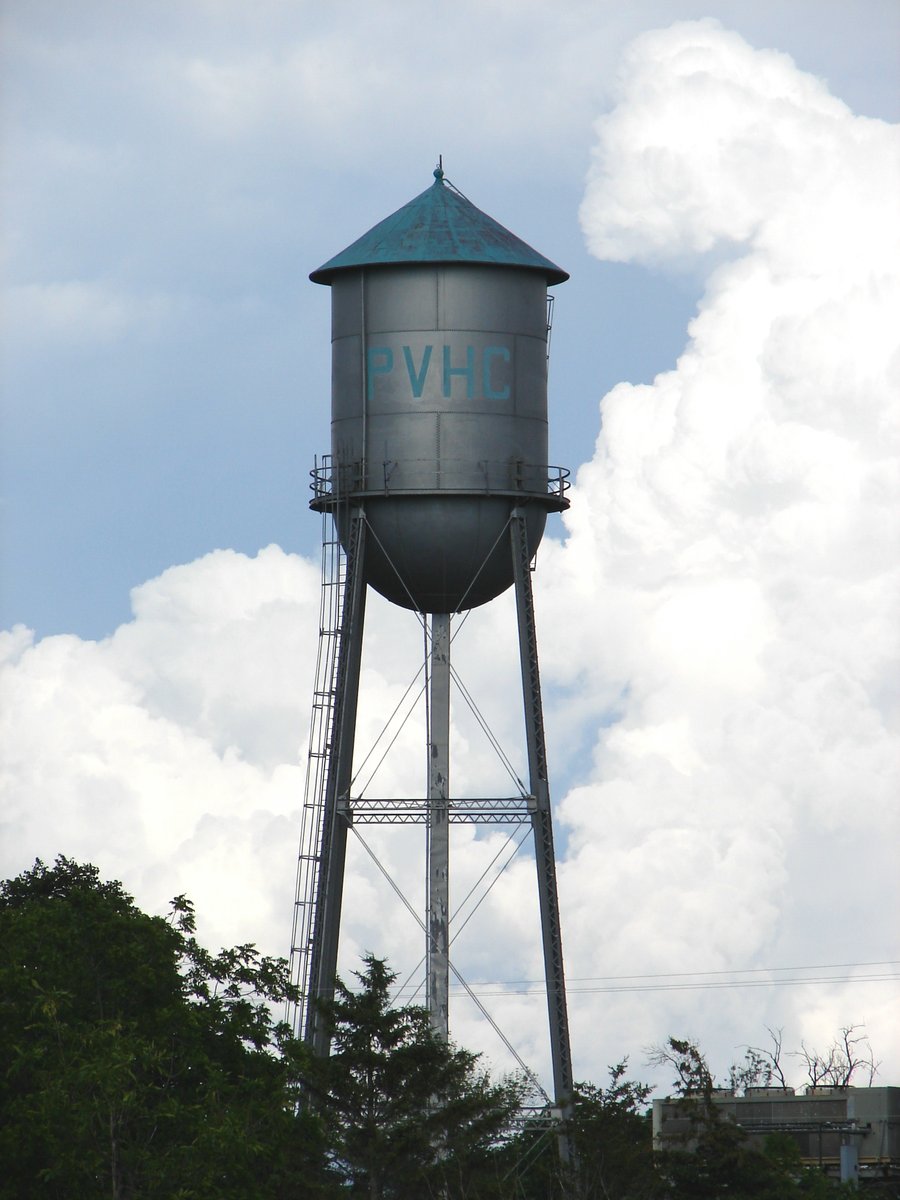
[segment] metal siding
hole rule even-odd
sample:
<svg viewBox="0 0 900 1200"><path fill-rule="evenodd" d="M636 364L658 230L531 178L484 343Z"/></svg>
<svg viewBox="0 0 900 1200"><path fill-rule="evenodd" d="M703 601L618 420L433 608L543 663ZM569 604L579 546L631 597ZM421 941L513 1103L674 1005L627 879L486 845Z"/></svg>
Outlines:
<svg viewBox="0 0 900 1200"><path fill-rule="evenodd" d="M345 273L335 277L331 290L332 308L332 341L349 336L359 335L360 328L362 273L358 272Z"/></svg>
<svg viewBox="0 0 900 1200"><path fill-rule="evenodd" d="M368 448L366 486L369 490L393 492L404 490L431 491L437 489L438 461L436 450L438 442L438 427L437 416L432 410L418 413L406 413L403 417L403 439L398 438L398 424L395 415L370 417L368 427Z"/></svg>
<svg viewBox="0 0 900 1200"><path fill-rule="evenodd" d="M345 336L332 342L332 421L336 422L352 419L361 423L363 410L362 363L361 339L358 332L351 336Z"/></svg>
<svg viewBox="0 0 900 1200"><path fill-rule="evenodd" d="M546 430L548 418L547 391L547 363L545 339L517 335L515 342L515 375L514 382L515 412L518 417L541 421L544 427L542 453L547 454L547 435ZM546 458L536 460L544 462Z"/></svg>
<svg viewBox="0 0 900 1200"><path fill-rule="evenodd" d="M437 288L434 271L420 266L410 266L368 271L366 275L366 321L368 334L399 330L435 330L438 326Z"/></svg>
<svg viewBox="0 0 900 1200"><path fill-rule="evenodd" d="M510 268L456 265L441 267L438 272L440 306L439 325L442 329L470 329L512 334L525 333L546 339L546 281L539 276Z"/></svg>

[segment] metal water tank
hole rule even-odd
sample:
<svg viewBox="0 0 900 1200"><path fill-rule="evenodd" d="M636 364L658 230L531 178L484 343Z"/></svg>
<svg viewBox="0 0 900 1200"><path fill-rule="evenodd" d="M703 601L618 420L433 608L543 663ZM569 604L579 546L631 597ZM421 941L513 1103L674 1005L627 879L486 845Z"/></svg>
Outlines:
<svg viewBox="0 0 900 1200"><path fill-rule="evenodd" d="M344 539L352 507L364 504L367 522L366 581L393 603L425 612L454 612L484 604L513 584L513 571L506 529L512 507L521 506L527 514L529 546L533 554L542 538L547 512L567 508L565 472L548 467L547 383L548 285L564 281L569 275L482 212L450 185L438 168L433 185L311 274L311 280L332 286L332 462L315 472L313 507L333 512Z"/></svg>

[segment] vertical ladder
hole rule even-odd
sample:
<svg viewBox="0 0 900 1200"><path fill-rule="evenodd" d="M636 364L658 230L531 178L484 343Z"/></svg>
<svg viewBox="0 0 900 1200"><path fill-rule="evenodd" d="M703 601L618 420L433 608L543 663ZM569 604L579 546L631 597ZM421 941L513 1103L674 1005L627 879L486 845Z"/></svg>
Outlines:
<svg viewBox="0 0 900 1200"><path fill-rule="evenodd" d="M333 736L337 672L347 562L331 514L322 512L321 584L318 647L309 734L309 746L301 821L290 958L290 980L299 990L299 1000L289 1007L287 1018L296 1036L303 1037L307 1011L312 955L315 910L321 864L328 765Z"/></svg>

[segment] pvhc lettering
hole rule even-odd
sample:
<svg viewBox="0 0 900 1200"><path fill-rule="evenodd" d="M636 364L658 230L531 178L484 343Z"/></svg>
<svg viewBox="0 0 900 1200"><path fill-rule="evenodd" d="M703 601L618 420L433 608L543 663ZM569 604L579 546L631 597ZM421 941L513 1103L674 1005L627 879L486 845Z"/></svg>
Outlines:
<svg viewBox="0 0 900 1200"><path fill-rule="evenodd" d="M474 346L441 346L441 356L435 354L435 345L426 343L417 362L413 349L407 345L401 346L399 357L390 346L372 346L367 349L367 400L374 400L379 380L397 375L401 384L408 382L412 399L422 399L430 372L439 370L443 398L461 398L463 391L466 400L475 400L480 384L480 396L487 400L505 400L510 398L510 385L499 381L499 364L511 362L510 348L502 346L485 346L479 354Z"/></svg>

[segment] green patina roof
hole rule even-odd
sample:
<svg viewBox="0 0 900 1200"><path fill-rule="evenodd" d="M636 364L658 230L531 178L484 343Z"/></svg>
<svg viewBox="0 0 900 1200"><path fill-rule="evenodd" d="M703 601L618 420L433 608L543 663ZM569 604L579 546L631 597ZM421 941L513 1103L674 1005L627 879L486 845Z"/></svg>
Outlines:
<svg viewBox="0 0 900 1200"><path fill-rule="evenodd" d="M542 272L550 285L569 279L568 274L476 207L451 186L445 184L442 170L435 170L435 183L310 274L311 281L328 285L337 272L364 266L384 266L411 263L475 263L526 268Z"/></svg>

